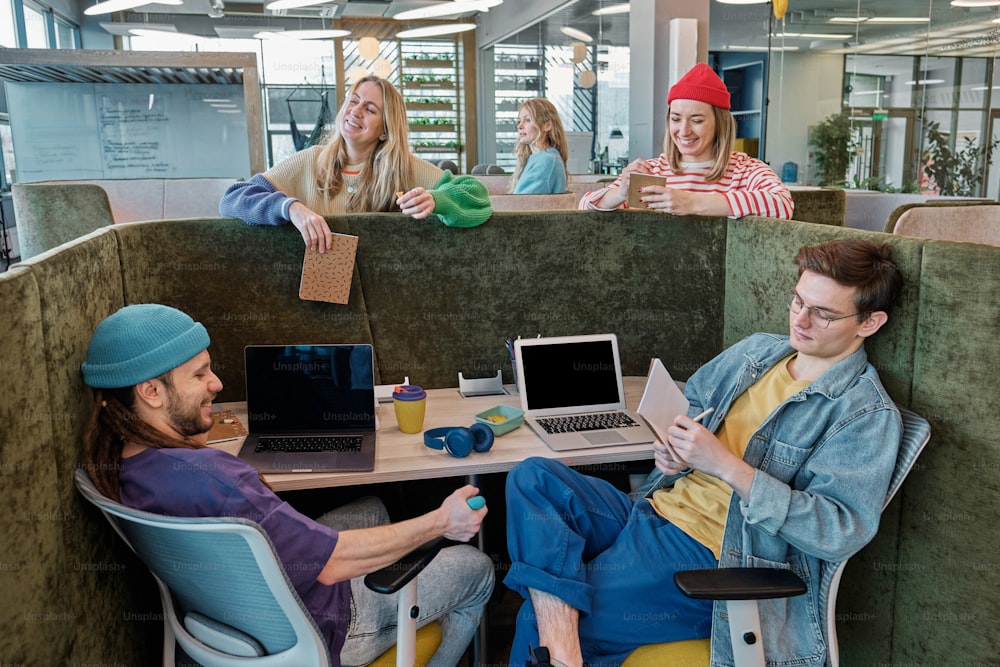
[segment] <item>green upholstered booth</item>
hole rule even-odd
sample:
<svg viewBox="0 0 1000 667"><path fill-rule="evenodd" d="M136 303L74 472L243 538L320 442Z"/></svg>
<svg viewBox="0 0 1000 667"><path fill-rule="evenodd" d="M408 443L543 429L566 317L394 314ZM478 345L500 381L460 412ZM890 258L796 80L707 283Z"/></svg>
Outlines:
<svg viewBox="0 0 1000 667"><path fill-rule="evenodd" d="M844 189L834 188L800 188L791 188L791 192L795 207L793 216L795 220L835 226L844 226L846 213L846 195Z"/></svg>
<svg viewBox="0 0 1000 667"><path fill-rule="evenodd" d="M12 187L12 198L17 225L21 259L27 259L106 225L113 224L114 220L108 195L100 186L92 184L78 184L70 186L60 183L15 183Z"/></svg>
<svg viewBox="0 0 1000 667"><path fill-rule="evenodd" d="M89 337L98 321L126 303L158 301L183 308L209 327L215 369L226 384L219 401L243 398L242 347L249 343L370 341L375 345L380 382L395 383L407 375L429 387L455 386L458 371L470 378L512 372L502 342L507 336L613 331L620 335L625 372L642 375L651 356L661 356L676 379L685 379L702 363L752 330L785 331L788 313L779 295L796 280L792 257L800 246L843 236L870 238L890 243L907 283L889 326L871 343L871 355L894 398L929 419L935 432L925 454L884 516L879 536L851 562L840 590L839 631L843 664L991 664L1000 653L1000 637L993 628L1000 608L1000 563L993 529L1000 465L995 381L985 369L999 354L1000 248L906 237L796 221L658 216L645 212L499 212L478 229L452 229L390 213L331 218L335 230L360 236L357 263L348 305L301 301L297 293L304 247L292 228L252 228L232 219L173 220L111 225L31 258L0 276L3 385L0 495L6 550L0 573L3 596L0 660L16 664L153 664L158 661L160 623L156 593L144 571L118 544L99 515L76 497L72 482L92 398L78 375Z"/></svg>

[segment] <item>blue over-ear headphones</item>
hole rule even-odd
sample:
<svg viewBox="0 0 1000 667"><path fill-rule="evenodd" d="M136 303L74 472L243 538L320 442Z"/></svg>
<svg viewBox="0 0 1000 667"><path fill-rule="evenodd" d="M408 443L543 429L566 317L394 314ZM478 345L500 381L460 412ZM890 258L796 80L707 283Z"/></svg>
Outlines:
<svg viewBox="0 0 1000 667"><path fill-rule="evenodd" d="M443 427L431 429L424 432L424 444L430 448L448 452L452 456L460 458L468 456L472 451L483 453L489 451L494 442L494 434L491 428L484 424L476 423L468 427Z"/></svg>

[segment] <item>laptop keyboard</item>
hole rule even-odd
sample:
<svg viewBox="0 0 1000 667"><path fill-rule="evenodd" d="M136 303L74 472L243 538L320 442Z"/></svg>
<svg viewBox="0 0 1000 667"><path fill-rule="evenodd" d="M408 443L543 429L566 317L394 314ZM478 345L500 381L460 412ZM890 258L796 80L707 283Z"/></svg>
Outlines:
<svg viewBox="0 0 1000 667"><path fill-rule="evenodd" d="M362 442L362 436L265 436L259 438L255 451L259 453L278 452L290 452L294 453L311 452L355 452L361 450Z"/></svg>
<svg viewBox="0 0 1000 667"><path fill-rule="evenodd" d="M550 417L536 418L535 421L549 434L590 431L641 426L626 413L617 411L616 412L598 413L557 417Z"/></svg>

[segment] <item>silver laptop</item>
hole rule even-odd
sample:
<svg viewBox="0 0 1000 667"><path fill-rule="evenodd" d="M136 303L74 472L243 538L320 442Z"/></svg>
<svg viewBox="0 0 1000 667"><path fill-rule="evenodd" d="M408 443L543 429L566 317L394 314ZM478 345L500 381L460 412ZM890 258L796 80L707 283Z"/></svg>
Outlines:
<svg viewBox="0 0 1000 667"><path fill-rule="evenodd" d="M655 436L640 416L626 407L617 337L613 334L601 334L527 339L520 339L515 342L515 360L519 390L526 421L549 447L557 451L617 445L652 443Z"/></svg>
<svg viewBox="0 0 1000 667"><path fill-rule="evenodd" d="M376 432L373 349L369 344L321 345L253 345L245 347L246 389L249 433L238 455L264 473L365 471L374 469Z"/></svg>

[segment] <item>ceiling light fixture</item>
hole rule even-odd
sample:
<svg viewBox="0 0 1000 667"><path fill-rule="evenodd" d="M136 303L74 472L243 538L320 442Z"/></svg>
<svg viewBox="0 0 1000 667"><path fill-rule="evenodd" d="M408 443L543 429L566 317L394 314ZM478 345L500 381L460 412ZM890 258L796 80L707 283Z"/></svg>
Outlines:
<svg viewBox="0 0 1000 667"><path fill-rule="evenodd" d="M782 33L775 33L774 37L781 38L779 37L801 39L818 39L845 40L854 37L854 34L841 34L819 33L804 33L784 32Z"/></svg>
<svg viewBox="0 0 1000 667"><path fill-rule="evenodd" d="M264 8L269 11L274 11L292 9L312 6L322 4L329 0L276 0L266 4Z"/></svg>
<svg viewBox="0 0 1000 667"><path fill-rule="evenodd" d="M255 34L253 38L260 39L278 39L299 40L332 39L346 36L351 34L351 30L335 29L317 29L315 30L281 30L277 31L271 30L262 31Z"/></svg>
<svg viewBox="0 0 1000 667"><path fill-rule="evenodd" d="M841 17L833 17L828 20L829 23L838 23L853 24L860 23L868 21L870 17L866 16L858 16L850 17L845 16Z"/></svg>
<svg viewBox="0 0 1000 667"><path fill-rule="evenodd" d="M767 4L772 0L717 0L715 1L721 4L742 5Z"/></svg>
<svg viewBox="0 0 1000 667"><path fill-rule="evenodd" d="M360 39L357 46L359 55L366 60L374 60L379 57L381 50L380 44L377 38L370 36L365 36Z"/></svg>
<svg viewBox="0 0 1000 667"><path fill-rule="evenodd" d="M209 13L208 11L208 16L213 19L222 18L225 16L224 10L225 8L224 0L211 0L211 5Z"/></svg>
<svg viewBox="0 0 1000 667"><path fill-rule="evenodd" d="M453 1L443 2L433 5L405 11L396 14L391 18L402 21L450 16L476 11L487 11L491 8L502 4L502 0L464 0L459 2Z"/></svg>
<svg viewBox="0 0 1000 667"><path fill-rule="evenodd" d="M1000 0L951 0L950 5L954 7L976 8L977 7L987 7L1000 6Z"/></svg>
<svg viewBox="0 0 1000 667"><path fill-rule="evenodd" d="M904 85L931 85L944 83L946 81L943 79L922 79L918 80L914 80L906 81Z"/></svg>
<svg viewBox="0 0 1000 667"><path fill-rule="evenodd" d="M98 23L105 31L113 35L120 36L134 36L134 31L143 29L156 30L178 34L176 26L172 24L158 23L107 22L102 22Z"/></svg>
<svg viewBox="0 0 1000 667"><path fill-rule="evenodd" d="M613 15L615 14L630 13L630 3L625 3L623 4L619 4L609 5L593 11L592 15L598 16Z"/></svg>
<svg viewBox="0 0 1000 667"><path fill-rule="evenodd" d="M175 36L181 36L175 25L168 24L159 24L161 25L138 28L131 28L128 32L128 36L139 37L160 37L168 35Z"/></svg>
<svg viewBox="0 0 1000 667"><path fill-rule="evenodd" d="M151 4L149 0L105 0L89 7L84 10L84 14L90 16L112 13L136 8L147 4ZM184 0L157 0L157 4L176 5L182 5Z"/></svg>
<svg viewBox="0 0 1000 667"><path fill-rule="evenodd" d="M475 23L452 23L418 28L402 31L396 34L396 38L405 39L413 39L459 33L477 29Z"/></svg>
<svg viewBox="0 0 1000 667"><path fill-rule="evenodd" d="M736 51L759 52L773 52L796 51L800 50L798 46L761 46L739 45L728 45L725 50Z"/></svg>
<svg viewBox="0 0 1000 667"><path fill-rule="evenodd" d="M563 34L586 43L590 43L594 41L592 36L585 32L568 26L564 26L559 29Z"/></svg>
<svg viewBox="0 0 1000 667"><path fill-rule="evenodd" d="M912 17L870 17L867 22L873 24L905 24L910 23L915 24L931 22L929 17L910 16Z"/></svg>

